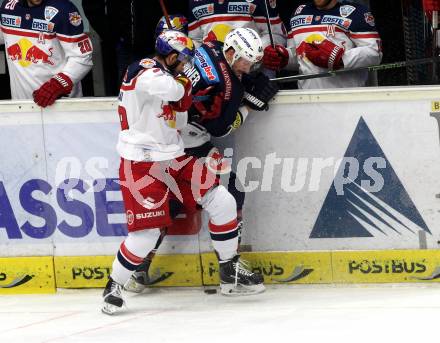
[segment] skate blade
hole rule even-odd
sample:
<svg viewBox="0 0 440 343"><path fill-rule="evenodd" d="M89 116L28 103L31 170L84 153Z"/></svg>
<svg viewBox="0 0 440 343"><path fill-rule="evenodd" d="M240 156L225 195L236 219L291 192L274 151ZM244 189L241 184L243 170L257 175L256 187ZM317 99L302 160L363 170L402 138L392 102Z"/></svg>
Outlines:
<svg viewBox="0 0 440 343"><path fill-rule="evenodd" d="M117 312L121 310L123 308L108 303L104 303L104 304L101 310L103 314L112 315Z"/></svg>
<svg viewBox="0 0 440 343"><path fill-rule="evenodd" d="M237 286L234 284L221 284L220 286L221 294L227 296L241 296L252 295L261 293L265 291L265 287L263 284L253 285L246 285L238 284Z"/></svg>
<svg viewBox="0 0 440 343"><path fill-rule="evenodd" d="M124 286L124 290L135 293L141 293L146 287L146 286L137 282L134 279L130 278L126 283Z"/></svg>

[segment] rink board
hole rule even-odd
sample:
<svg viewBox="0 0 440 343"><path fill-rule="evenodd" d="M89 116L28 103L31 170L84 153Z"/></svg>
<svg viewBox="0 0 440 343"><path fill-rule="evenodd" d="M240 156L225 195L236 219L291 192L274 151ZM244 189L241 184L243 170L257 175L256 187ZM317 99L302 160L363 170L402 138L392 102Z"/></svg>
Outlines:
<svg viewBox="0 0 440 343"><path fill-rule="evenodd" d="M344 251L322 252L249 252L240 254L249 265L251 270L263 274L266 284L319 284L342 283L396 283L419 282L440 282L440 250L397 250L389 251L377 250L375 251ZM218 285L219 281L217 258L213 253L204 253L200 255L196 254L176 255L157 255L150 269L150 278L158 280L153 286L187 286ZM114 256L80 257L67 256L69 257L55 257L55 272L57 279L57 287L64 288L75 288L104 287ZM78 276L80 269L83 275Z"/></svg>
<svg viewBox="0 0 440 343"><path fill-rule="evenodd" d="M295 252L254 252L242 253L242 258L248 263L250 270L264 274L265 284L310 284L353 283L389 283L440 282L440 250L395 250L391 251L377 250L373 251ZM59 256L54 258L46 257L0 258L0 294L31 293L54 293L56 288L95 288L104 287L112 268L113 256ZM204 253L200 254L166 255L157 255L150 269L150 277L154 282L153 287L214 286L219 284L218 265L214 253Z"/></svg>
<svg viewBox="0 0 440 343"><path fill-rule="evenodd" d="M241 253L242 259L249 263L250 269L263 275L266 283L284 283L288 282L301 283L332 283L331 254L327 252L293 252L283 253L279 252L263 253L256 253ZM212 253L202 254L203 273L203 280L206 285L215 285L219 284L218 264L215 254Z"/></svg>
<svg viewBox="0 0 440 343"><path fill-rule="evenodd" d="M305 283L332 283L331 254L327 252L255 253L251 253L242 253L242 258L248 262L252 270L263 274L267 283L284 283L288 282ZM204 254L180 255L157 255L150 268L150 277L156 282L151 286L187 286L218 285L219 281L218 270L218 263L214 253L202 253ZM103 287L111 270L113 256L67 256L63 257L55 257L55 273L57 280L57 287L64 288L82 288Z"/></svg>
<svg viewBox="0 0 440 343"><path fill-rule="evenodd" d="M56 282L54 272L53 257L19 257L15 258L0 258L0 295L5 294L20 294L43 293L52 293L56 292L55 283Z"/></svg>
<svg viewBox="0 0 440 343"><path fill-rule="evenodd" d="M414 251L404 250L396 250L392 251L340 251L332 253L333 283L389 283L412 282L419 282L423 281L436 282L440 281L440 251L436 250L418 250Z"/></svg>
<svg viewBox="0 0 440 343"><path fill-rule="evenodd" d="M84 288L103 287L107 281L111 271L114 256L60 256L54 258L55 269L55 273L57 280L57 287L64 288ZM202 284L201 277L200 260L199 255L157 255L151 266L150 273L151 276L158 279L159 286L199 286Z"/></svg>
<svg viewBox="0 0 440 343"><path fill-rule="evenodd" d="M244 209L245 228L241 242L251 251L302 251L422 249L437 249L440 232L440 155L439 133L440 109L440 86L423 87L369 88L360 89L280 92L267 112L251 113L243 127L223 141L224 146L236 146L233 154L238 174L247 191ZM127 233L125 213L118 178L119 159L115 147L119 130L116 99L96 99L60 100L53 106L42 110L31 101L15 102L0 102L0 144L9 149L0 149L0 256L109 256L114 254ZM213 250L205 220L198 235L193 229L184 234L168 235L160 248L161 254L194 254Z"/></svg>

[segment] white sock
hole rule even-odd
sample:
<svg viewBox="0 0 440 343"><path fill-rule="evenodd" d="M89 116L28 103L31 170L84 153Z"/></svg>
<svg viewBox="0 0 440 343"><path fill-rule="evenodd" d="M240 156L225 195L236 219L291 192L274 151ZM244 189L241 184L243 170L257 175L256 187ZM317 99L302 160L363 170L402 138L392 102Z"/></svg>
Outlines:
<svg viewBox="0 0 440 343"><path fill-rule="evenodd" d="M113 280L121 285L125 284L136 269L143 261L143 260L148 253L153 250L160 235L160 231L159 227L154 229L148 229L132 232L129 233L127 238L122 243L115 259L113 262L111 277Z"/></svg>

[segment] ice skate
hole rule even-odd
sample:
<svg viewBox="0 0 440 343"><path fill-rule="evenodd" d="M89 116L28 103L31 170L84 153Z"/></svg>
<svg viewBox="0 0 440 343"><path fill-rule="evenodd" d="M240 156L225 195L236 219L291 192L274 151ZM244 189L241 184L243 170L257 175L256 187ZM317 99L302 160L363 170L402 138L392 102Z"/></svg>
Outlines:
<svg viewBox="0 0 440 343"><path fill-rule="evenodd" d="M137 293L141 293L147 286L151 284L149 274L148 275L150 265L152 260L145 259L139 266L124 286L124 289L127 291Z"/></svg>
<svg viewBox="0 0 440 343"><path fill-rule="evenodd" d="M248 295L261 293L265 291L265 288L263 284L264 280L263 275L249 271L247 265L241 260L239 255L237 255L229 261L220 261L220 284L221 294L229 296Z"/></svg>
<svg viewBox="0 0 440 343"><path fill-rule="evenodd" d="M116 282L110 277L104 290L103 295L104 304L102 308L102 312L106 314L111 315L120 310L125 303L122 297L121 290L122 292L122 286Z"/></svg>

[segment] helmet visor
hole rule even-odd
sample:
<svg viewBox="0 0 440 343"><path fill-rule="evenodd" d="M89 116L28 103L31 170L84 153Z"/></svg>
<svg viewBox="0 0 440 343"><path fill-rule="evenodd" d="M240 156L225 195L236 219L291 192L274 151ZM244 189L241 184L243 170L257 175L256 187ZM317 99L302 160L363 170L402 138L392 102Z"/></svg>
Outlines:
<svg viewBox="0 0 440 343"><path fill-rule="evenodd" d="M177 57L177 60L186 64L190 65L192 68L194 65L194 57L190 55L180 52Z"/></svg>

